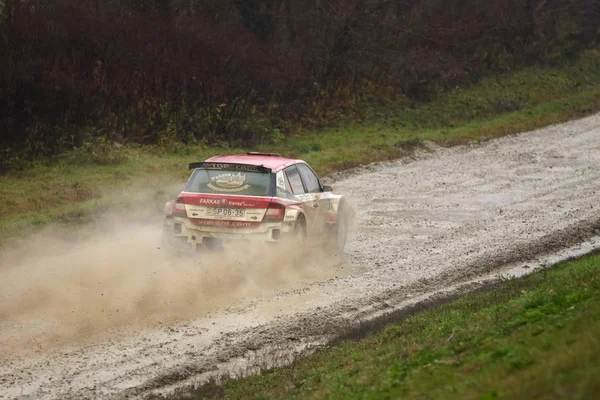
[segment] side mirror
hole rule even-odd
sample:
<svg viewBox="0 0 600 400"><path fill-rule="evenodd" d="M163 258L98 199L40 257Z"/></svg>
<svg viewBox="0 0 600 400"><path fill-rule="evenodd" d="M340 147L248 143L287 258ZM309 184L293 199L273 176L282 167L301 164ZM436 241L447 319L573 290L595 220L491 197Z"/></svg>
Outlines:
<svg viewBox="0 0 600 400"><path fill-rule="evenodd" d="M332 192L333 190L334 189L330 186L326 185L323 186L323 191L326 192Z"/></svg>

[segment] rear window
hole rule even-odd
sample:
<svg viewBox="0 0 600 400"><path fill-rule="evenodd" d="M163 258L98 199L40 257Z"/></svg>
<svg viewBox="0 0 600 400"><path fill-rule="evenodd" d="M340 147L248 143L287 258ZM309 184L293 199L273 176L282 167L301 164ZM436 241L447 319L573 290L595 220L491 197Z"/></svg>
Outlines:
<svg viewBox="0 0 600 400"><path fill-rule="evenodd" d="M195 193L218 194L260 196L273 196L274 186L274 174L268 173L233 170L221 169L196 169L190 178L186 186L185 191Z"/></svg>

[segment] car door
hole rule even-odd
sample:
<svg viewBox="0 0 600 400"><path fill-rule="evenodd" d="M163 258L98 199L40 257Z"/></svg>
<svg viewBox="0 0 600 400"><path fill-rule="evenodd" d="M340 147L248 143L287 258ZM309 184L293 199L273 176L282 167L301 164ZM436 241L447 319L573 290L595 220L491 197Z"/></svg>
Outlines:
<svg viewBox="0 0 600 400"><path fill-rule="evenodd" d="M313 210L313 234L320 234L324 232L325 228L325 213L328 202L324 199L323 188L317 176L307 164L299 163L297 167L303 182L306 193L306 201Z"/></svg>
<svg viewBox="0 0 600 400"><path fill-rule="evenodd" d="M318 204L315 200L314 194L308 193L296 164L284 170L292 192L295 197L299 200L305 216L307 224L307 230L310 235L317 233L321 228L318 223L316 224L318 213Z"/></svg>

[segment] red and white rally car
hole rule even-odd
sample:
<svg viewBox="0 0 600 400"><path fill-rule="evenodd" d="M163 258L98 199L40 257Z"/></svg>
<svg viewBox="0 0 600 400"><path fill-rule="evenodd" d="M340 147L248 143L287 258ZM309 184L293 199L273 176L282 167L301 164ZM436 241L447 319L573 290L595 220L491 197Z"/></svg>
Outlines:
<svg viewBox="0 0 600 400"><path fill-rule="evenodd" d="M343 196L332 193L332 188L323 184L308 164L301 160L283 157L278 154L252 152L244 155L215 156L203 162L192 163L188 166L194 170L184 189L174 201L166 202L165 211L163 245L190 248L219 248L223 242L239 240L252 240L275 243L290 239L297 240L303 245L310 242L325 244L333 251L342 252L346 242L350 212L349 206Z"/></svg>

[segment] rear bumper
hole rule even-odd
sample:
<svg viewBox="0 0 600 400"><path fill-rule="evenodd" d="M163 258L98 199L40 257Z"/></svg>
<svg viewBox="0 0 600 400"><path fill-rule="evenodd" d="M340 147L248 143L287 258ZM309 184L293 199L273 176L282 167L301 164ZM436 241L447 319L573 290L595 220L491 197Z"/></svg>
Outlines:
<svg viewBox="0 0 600 400"><path fill-rule="evenodd" d="M166 216L164 222L163 229L164 239L170 239L179 244L186 243L195 246L206 245L210 244L216 240L221 241L252 241L276 243L293 231L293 223L288 223L280 221L272 222L265 222L249 227L209 226L195 224L186 218Z"/></svg>

